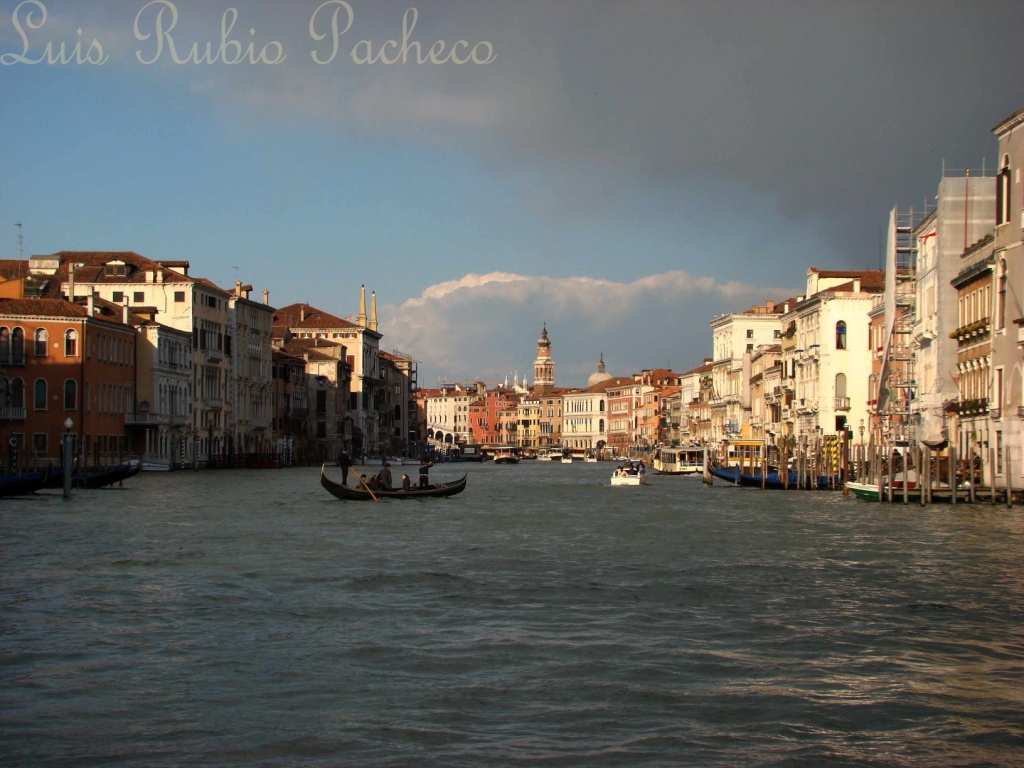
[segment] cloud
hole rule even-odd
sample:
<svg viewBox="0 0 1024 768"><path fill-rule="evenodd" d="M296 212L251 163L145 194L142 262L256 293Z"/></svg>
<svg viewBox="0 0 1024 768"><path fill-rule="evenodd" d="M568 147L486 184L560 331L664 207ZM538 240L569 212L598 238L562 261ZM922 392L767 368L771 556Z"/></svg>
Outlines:
<svg viewBox="0 0 1024 768"><path fill-rule="evenodd" d="M674 270L625 282L585 277L560 278L500 272L466 275L462 278L429 286L421 295L397 305L382 306L380 313L384 348L414 351L416 359L429 361L430 369L421 371L421 386L434 386L435 379L500 381L508 374L531 375L537 340L545 323L552 339L558 385L583 386L602 352L612 373L619 375L671 363L678 371L694 367L711 351L709 321L722 312L742 310L769 299L780 300L796 293L792 288L774 289Z"/></svg>

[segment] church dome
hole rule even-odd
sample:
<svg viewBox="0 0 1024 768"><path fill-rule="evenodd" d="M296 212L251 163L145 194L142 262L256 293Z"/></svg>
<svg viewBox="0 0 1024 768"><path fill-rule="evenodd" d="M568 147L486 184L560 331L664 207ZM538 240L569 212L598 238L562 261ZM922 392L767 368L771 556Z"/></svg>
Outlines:
<svg viewBox="0 0 1024 768"><path fill-rule="evenodd" d="M597 370L588 378L588 387L594 386L610 379L614 377L606 372L602 352Z"/></svg>

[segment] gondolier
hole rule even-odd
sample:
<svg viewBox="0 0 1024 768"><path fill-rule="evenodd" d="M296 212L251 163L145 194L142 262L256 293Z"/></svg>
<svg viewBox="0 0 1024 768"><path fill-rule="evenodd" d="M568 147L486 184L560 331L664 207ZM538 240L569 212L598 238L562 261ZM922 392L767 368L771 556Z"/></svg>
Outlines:
<svg viewBox="0 0 1024 768"><path fill-rule="evenodd" d="M422 461L419 468L419 473L418 484L421 489L425 489L429 487L429 468L433 465L433 461Z"/></svg>
<svg viewBox="0 0 1024 768"><path fill-rule="evenodd" d="M342 476L342 484L347 485L348 474L351 466L351 460L346 450L342 448L339 453L338 464L341 470Z"/></svg>

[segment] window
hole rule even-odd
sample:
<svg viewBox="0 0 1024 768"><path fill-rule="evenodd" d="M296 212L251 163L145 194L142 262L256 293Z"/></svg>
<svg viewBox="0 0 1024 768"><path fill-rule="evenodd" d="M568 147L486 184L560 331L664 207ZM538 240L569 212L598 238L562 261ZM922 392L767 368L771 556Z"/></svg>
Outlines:
<svg viewBox="0 0 1024 768"><path fill-rule="evenodd" d="M1003 395L1003 373L1004 369L1001 367L994 368L993 389L993 401L990 405L990 411L995 411L994 416L998 418L1002 403Z"/></svg>
<svg viewBox="0 0 1024 768"><path fill-rule="evenodd" d="M10 359L10 330L6 327L0 327L0 364L7 364Z"/></svg>
<svg viewBox="0 0 1024 768"><path fill-rule="evenodd" d="M185 302L185 291L174 291L174 302L181 303Z"/></svg>
<svg viewBox="0 0 1024 768"><path fill-rule="evenodd" d="M48 334L45 328L40 328L35 331L34 338L34 352L35 356L47 356L48 352L47 346L48 338Z"/></svg>
<svg viewBox="0 0 1024 768"><path fill-rule="evenodd" d="M844 373L837 373L835 380L835 394L836 398L846 398L846 377Z"/></svg>
<svg viewBox="0 0 1024 768"><path fill-rule="evenodd" d="M127 265L123 263L109 263L105 265L105 275L114 277L127 275Z"/></svg>
<svg viewBox="0 0 1024 768"><path fill-rule="evenodd" d="M1011 202L1011 185L1009 156L1004 154L1002 166L997 176L996 193L996 226L1009 222L1010 218Z"/></svg>
<svg viewBox="0 0 1024 768"><path fill-rule="evenodd" d="M65 334L65 357L73 357L78 356L78 333L73 329L69 329Z"/></svg>
<svg viewBox="0 0 1024 768"><path fill-rule="evenodd" d="M36 454L46 454L47 450L47 440L48 436L47 433L33 433L33 452Z"/></svg>
<svg viewBox="0 0 1024 768"><path fill-rule="evenodd" d="M64 388L64 410L69 411L77 410L77 382L69 379L65 381Z"/></svg>
<svg viewBox="0 0 1024 768"><path fill-rule="evenodd" d="M997 276L997 289L994 326L997 331L1005 327L1005 306L1007 283L1007 264L1005 258L1001 258L998 263Z"/></svg>
<svg viewBox="0 0 1024 768"><path fill-rule="evenodd" d="M747 329L746 332L746 339L750 339L754 338L754 330L752 329Z"/></svg>
<svg viewBox="0 0 1024 768"><path fill-rule="evenodd" d="M135 291L137 292L133 292L133 302L137 304L142 304L145 300L145 293L140 291Z"/></svg>
<svg viewBox="0 0 1024 768"><path fill-rule="evenodd" d="M13 408L25 408L25 402L24 381L20 378L15 378L10 382L9 397L9 405Z"/></svg>
<svg viewBox="0 0 1024 768"><path fill-rule="evenodd" d="M746 353L749 353L748 354L753 352L753 346L755 346L751 343L746 345Z"/></svg>
<svg viewBox="0 0 1024 768"><path fill-rule="evenodd" d="M838 321L836 324L836 350L847 350L846 326L845 321Z"/></svg>
<svg viewBox="0 0 1024 768"><path fill-rule="evenodd" d="M24 364L25 360L25 338L24 329L16 326L11 333L11 359L13 364Z"/></svg>
<svg viewBox="0 0 1024 768"><path fill-rule="evenodd" d="M112 294L112 302L119 303L123 302L124 298L124 293L121 291L114 291Z"/></svg>
<svg viewBox="0 0 1024 768"><path fill-rule="evenodd" d="M775 329L773 333L773 338L776 339L780 339L782 334L780 329Z"/></svg>
<svg viewBox="0 0 1024 768"><path fill-rule="evenodd" d="M34 384L34 410L47 410L47 382L43 379L37 379Z"/></svg>

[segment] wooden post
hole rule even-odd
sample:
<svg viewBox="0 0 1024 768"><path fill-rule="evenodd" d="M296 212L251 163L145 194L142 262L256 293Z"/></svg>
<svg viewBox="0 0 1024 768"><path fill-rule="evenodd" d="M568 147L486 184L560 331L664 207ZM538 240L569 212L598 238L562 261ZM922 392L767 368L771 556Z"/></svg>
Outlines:
<svg viewBox="0 0 1024 768"><path fill-rule="evenodd" d="M901 462L904 479L903 480L903 503L905 506L908 502L908 488L909 484L908 467L908 460L910 457L910 450L908 446L902 453L902 462Z"/></svg>
<svg viewBox="0 0 1024 768"><path fill-rule="evenodd" d="M932 475L931 466L931 448L926 446L923 450L923 460L927 468L926 482L925 486L922 490L922 506L931 502Z"/></svg>
<svg viewBox="0 0 1024 768"><path fill-rule="evenodd" d="M997 501L996 498L996 487L997 453L996 448L992 447L989 449L990 459L990 476L991 480L990 484L991 496L991 504L995 505Z"/></svg>
<svg viewBox="0 0 1024 768"><path fill-rule="evenodd" d="M876 481L878 486L879 498L879 502L886 500L884 492L884 477L882 473L881 455L882 451L882 445L880 444L875 446L875 454L873 463L877 468Z"/></svg>
<svg viewBox="0 0 1024 768"><path fill-rule="evenodd" d="M1007 508L1012 508L1012 476L1010 460L1010 450L1009 445L1004 445L1004 466Z"/></svg>
<svg viewBox="0 0 1024 768"><path fill-rule="evenodd" d="M957 501L958 485L956 475L956 446L950 443L948 452L950 465L949 480L949 485L951 489L951 503L955 505Z"/></svg>
<svg viewBox="0 0 1024 768"><path fill-rule="evenodd" d="M975 472L973 456L971 457L969 448L967 452L968 457L969 485L969 499L972 504L976 502L976 494Z"/></svg>

